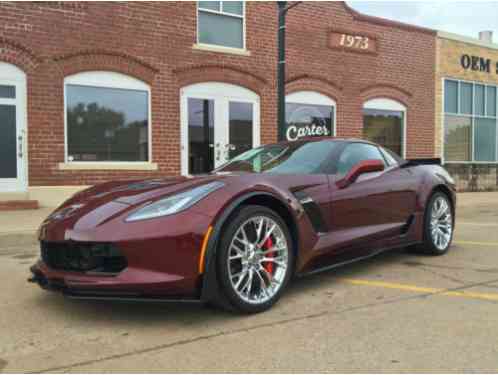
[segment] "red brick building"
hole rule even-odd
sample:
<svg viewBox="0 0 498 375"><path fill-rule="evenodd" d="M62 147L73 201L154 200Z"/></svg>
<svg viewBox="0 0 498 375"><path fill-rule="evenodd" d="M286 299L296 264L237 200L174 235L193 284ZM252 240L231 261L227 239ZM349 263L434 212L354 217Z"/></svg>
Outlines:
<svg viewBox="0 0 498 375"><path fill-rule="evenodd" d="M276 117L277 7L274 2L162 2L156 3L0 2L0 192L3 196L39 199L42 204L54 204L72 189L112 179L203 173L236 154L256 145L276 141L277 127ZM289 12L287 18L287 74L286 78L288 135L290 139L309 133L371 138L408 157L433 157L435 153L434 119L435 31L358 14L343 2L303 2Z"/></svg>

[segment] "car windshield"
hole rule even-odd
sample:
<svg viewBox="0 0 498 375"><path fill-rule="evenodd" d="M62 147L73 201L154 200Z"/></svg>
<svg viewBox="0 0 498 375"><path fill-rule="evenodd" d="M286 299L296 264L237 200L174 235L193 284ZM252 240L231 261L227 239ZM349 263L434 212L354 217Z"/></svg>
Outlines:
<svg viewBox="0 0 498 375"><path fill-rule="evenodd" d="M233 172L264 173L285 174L311 174L320 173L323 166L330 156L332 151L338 145L334 142L326 141L318 141L314 142L298 142L283 144L277 144L265 146L253 149L241 154L214 171L214 173Z"/></svg>

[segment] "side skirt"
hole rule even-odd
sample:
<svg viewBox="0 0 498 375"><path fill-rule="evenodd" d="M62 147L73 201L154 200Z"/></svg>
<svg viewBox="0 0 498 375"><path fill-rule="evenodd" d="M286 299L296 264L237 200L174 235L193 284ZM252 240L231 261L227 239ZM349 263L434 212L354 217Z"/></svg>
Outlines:
<svg viewBox="0 0 498 375"><path fill-rule="evenodd" d="M299 278L308 276L327 271L346 265L369 259L374 257L380 254L391 250L403 248L421 243L417 241L412 241L414 242L409 242L400 246L389 247L378 250L369 255L352 259L342 262L337 263L323 267L322 267L306 272L295 275Z"/></svg>

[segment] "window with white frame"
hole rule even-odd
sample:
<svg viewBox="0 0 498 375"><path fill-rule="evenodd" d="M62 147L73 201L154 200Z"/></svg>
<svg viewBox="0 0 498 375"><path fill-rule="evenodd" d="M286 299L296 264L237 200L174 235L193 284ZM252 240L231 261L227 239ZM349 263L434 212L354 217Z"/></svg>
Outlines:
<svg viewBox="0 0 498 375"><path fill-rule="evenodd" d="M198 21L197 25L198 43L227 47L245 49L244 20L244 1L198 1Z"/></svg>
<svg viewBox="0 0 498 375"><path fill-rule="evenodd" d="M67 153L66 162L150 162L150 87L143 82L132 77L113 72L95 71L81 73L66 77L65 82L66 149Z"/></svg>
<svg viewBox="0 0 498 375"><path fill-rule="evenodd" d="M473 82L444 79L444 111L443 115L444 127L444 158L445 162L498 162L497 121L497 86Z"/></svg>
<svg viewBox="0 0 498 375"><path fill-rule="evenodd" d="M335 135L335 122L336 102L332 99L320 93L312 91L299 91L286 95L285 99L286 125L286 140L293 141L303 137L322 136L331 136Z"/></svg>
<svg viewBox="0 0 498 375"><path fill-rule="evenodd" d="M363 137L388 149L400 156L404 156L405 150L406 116L406 107L402 104L394 100L387 98L375 98L364 103L363 108Z"/></svg>

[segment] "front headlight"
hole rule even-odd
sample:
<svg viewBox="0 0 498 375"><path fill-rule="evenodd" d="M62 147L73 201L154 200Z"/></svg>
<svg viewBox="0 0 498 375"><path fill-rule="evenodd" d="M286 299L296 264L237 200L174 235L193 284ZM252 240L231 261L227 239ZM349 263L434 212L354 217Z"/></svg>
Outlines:
<svg viewBox="0 0 498 375"><path fill-rule="evenodd" d="M175 214L190 207L205 197L212 192L224 186L223 182L215 181L168 197L154 202L147 205L129 215L126 219L127 222L142 220Z"/></svg>

